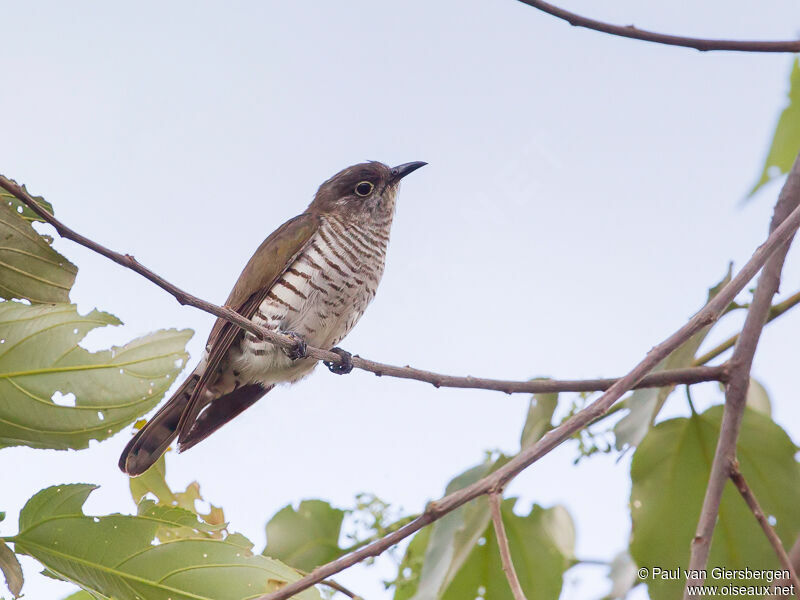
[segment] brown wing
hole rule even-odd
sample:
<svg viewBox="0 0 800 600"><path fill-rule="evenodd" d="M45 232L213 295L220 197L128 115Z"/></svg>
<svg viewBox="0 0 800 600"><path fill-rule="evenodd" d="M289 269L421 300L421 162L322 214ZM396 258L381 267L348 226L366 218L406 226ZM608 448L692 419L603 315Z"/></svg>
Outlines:
<svg viewBox="0 0 800 600"><path fill-rule="evenodd" d="M253 316L278 278L279 279L306 247L314 233L319 228L319 217L311 213L303 213L285 223L269 236L256 251L244 269L227 300L226 305L248 319ZM218 319L213 327L206 345L208 354L206 367L182 415L178 426L179 442L184 442L203 405L199 401L215 373L221 361L237 337L244 332L238 327L223 319Z"/></svg>

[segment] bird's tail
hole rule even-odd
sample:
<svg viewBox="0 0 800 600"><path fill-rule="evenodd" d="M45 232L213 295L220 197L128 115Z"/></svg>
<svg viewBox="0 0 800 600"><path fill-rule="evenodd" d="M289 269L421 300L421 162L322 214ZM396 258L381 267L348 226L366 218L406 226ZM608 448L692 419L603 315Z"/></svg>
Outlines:
<svg viewBox="0 0 800 600"><path fill-rule="evenodd" d="M199 373L192 373L161 409L140 429L123 450L118 463L121 470L131 476L139 476L154 464L167 449L176 436L178 423L183 412L199 379Z"/></svg>

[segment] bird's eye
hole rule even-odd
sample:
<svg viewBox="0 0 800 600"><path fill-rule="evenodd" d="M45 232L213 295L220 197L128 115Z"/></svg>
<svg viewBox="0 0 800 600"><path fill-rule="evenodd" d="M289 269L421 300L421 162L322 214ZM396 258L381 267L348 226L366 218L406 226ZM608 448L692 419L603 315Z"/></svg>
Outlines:
<svg viewBox="0 0 800 600"><path fill-rule="evenodd" d="M359 182L355 188L355 192L358 196L365 197L369 195L374 189L374 185L370 182L366 181L361 181L363 182Z"/></svg>

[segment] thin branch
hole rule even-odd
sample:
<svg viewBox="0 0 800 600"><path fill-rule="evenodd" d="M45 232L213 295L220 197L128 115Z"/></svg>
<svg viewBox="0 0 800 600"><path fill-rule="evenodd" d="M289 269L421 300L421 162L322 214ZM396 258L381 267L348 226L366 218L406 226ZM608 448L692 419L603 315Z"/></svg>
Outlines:
<svg viewBox="0 0 800 600"><path fill-rule="evenodd" d="M429 504L421 516L394 532L353 552L316 569L309 575L266 596L261 600L284 600L369 557L378 555L422 528L477 497L499 491L515 476L568 439L594 419L606 413L620 397L642 381L657 364L698 331L718 320L736 296L758 272L778 248L786 244L800 225L800 207L774 230L731 281L706 305L683 326L667 339L650 350L642 361L624 377L614 382L598 399L546 434L537 442L526 448L497 471L467 487ZM0 186L13 194L55 227L60 234L104 255L118 263L139 273L169 292L181 302L195 306L230 321L259 336L283 347L291 347L295 344L290 338L264 330L229 309L216 306L189 295L138 263L131 257L114 252L70 230L45 211L18 185L0 176ZM314 358L339 363L338 355L317 349L310 349ZM464 378L470 385L464 387L478 387L468 378Z"/></svg>
<svg viewBox="0 0 800 600"><path fill-rule="evenodd" d="M746 481L739 468L738 462L734 460L730 465L730 477L758 522L765 534L769 542L776 554L783 568L789 572L790 576L790 581L796 590L800 591L800 581L778 535L768 521L755 496Z"/></svg>
<svg viewBox="0 0 800 600"><path fill-rule="evenodd" d="M740 335L736 334L726 340L694 360L694 365L704 365L734 346ZM772 306L769 312L768 323L778 318L800 303L800 292L797 292L783 301Z"/></svg>
<svg viewBox="0 0 800 600"><path fill-rule="evenodd" d="M784 52L793 53L800 52L800 40L778 41L757 41L706 39L664 34L640 29L632 25L620 26L585 17L540 0L519 0L520 2L566 21L571 25L586 28L613 35L666 45L692 48L701 51L732 51L755 52Z"/></svg>
<svg viewBox="0 0 800 600"><path fill-rule="evenodd" d="M337 591L354 600L363 600L361 596L359 596L345 587L335 581L331 580L325 580L320 583L327 586L332 589Z"/></svg>
<svg viewBox="0 0 800 600"><path fill-rule="evenodd" d="M790 579L784 578L774 580L766 597L767 599L775 600L780 597L786 597L783 594L779 595L778 593L781 588L791 585ZM796 573L800 572L800 536L798 536L788 554L788 557ZM795 595L800 594L800 587L794 587Z"/></svg>
<svg viewBox="0 0 800 600"><path fill-rule="evenodd" d="M726 400L719 437L712 465L707 488L695 536L691 544L690 572L702 574L706 566L723 491L730 474L730 468L735 458L737 441L746 402L746 396L750 381L750 371L761 333L769 315L772 299L778 290L782 268L794 234L792 233L768 259L759 278L745 322L729 363L730 372L725 394ZM798 155L778 198L770 226L770 237L800 211L800 155ZM704 578L687 578L684 596L684 600L690 600L689 587L704 584Z"/></svg>
<svg viewBox="0 0 800 600"><path fill-rule="evenodd" d="M179 288L144 266L129 254L122 254L105 247L72 230L39 205L23 187L0 175L0 187L12 194L57 230L60 235L102 255L119 264L143 276L173 296L181 305L189 305L224 319L261 338L287 349L293 348L296 343L292 338L261 327L227 307L218 306L201 299ZM457 377L414 368L409 366L401 367L352 356L353 366L377 375L416 380L429 383L437 387L480 389L498 391L508 394L517 393L580 392L604 391L615 383L617 379L512 381L472 377ZM725 381L726 374L723 367L701 367L672 370L655 373L639 382L638 387L659 387L665 385L698 383L708 381ZM317 360L329 361L338 364L343 360L339 355L324 349L307 346L307 355Z"/></svg>
<svg viewBox="0 0 800 600"><path fill-rule="evenodd" d="M514 567L513 561L510 552L509 544L502 517L501 508L501 504L502 498L499 492L489 494L489 502L494 529L499 548L503 570L509 583L513 596L515 600L526 600L524 593Z"/></svg>
<svg viewBox="0 0 800 600"><path fill-rule="evenodd" d="M650 350L642 361L627 375L619 380L595 401L543 436L540 440L524 449L505 465L490 475L437 501L429 503L422 515L404 527L356 551L317 568L309 575L257 600L285 600L325 579L370 557L377 556L419 530L477 497L500 490L515 476L568 439L577 431L605 412L662 360L699 330L715 322L739 293L764 265L772 254L789 240L800 225L800 207L775 229L730 282L707 304L683 326L667 339Z"/></svg>

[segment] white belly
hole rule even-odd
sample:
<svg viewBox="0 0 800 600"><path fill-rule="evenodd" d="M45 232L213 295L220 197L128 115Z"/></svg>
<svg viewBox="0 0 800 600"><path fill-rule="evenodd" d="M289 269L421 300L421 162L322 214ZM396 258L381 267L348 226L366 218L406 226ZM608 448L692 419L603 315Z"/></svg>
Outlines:
<svg viewBox="0 0 800 600"><path fill-rule="evenodd" d="M307 249L272 288L270 293L253 317L254 321L272 330L297 333L311 346L328 349L339 343L354 326L372 299L383 271L385 248L371 249L367 245L355 246L363 239L355 231L351 240L343 227L330 226L325 222ZM242 381L256 381L266 385L282 382L293 382L309 374L317 364L314 360L290 360L280 348L246 333L237 351L232 348L231 365L240 373Z"/></svg>

